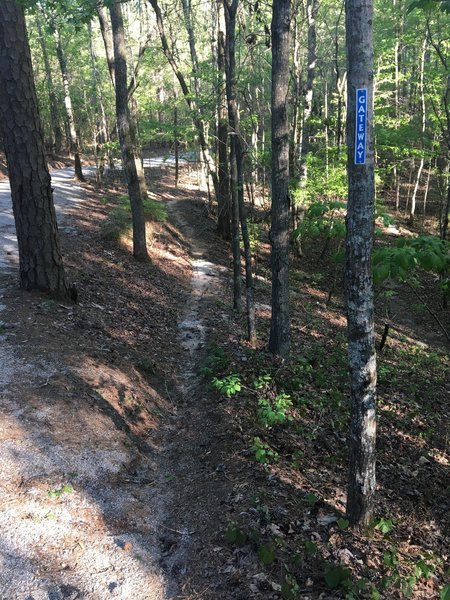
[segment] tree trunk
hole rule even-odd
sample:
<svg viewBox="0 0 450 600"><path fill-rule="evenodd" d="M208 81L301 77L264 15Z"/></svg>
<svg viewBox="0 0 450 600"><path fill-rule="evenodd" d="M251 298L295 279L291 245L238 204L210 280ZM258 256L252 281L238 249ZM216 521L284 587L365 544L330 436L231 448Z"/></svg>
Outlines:
<svg viewBox="0 0 450 600"><path fill-rule="evenodd" d="M115 61L113 43L112 36L108 22L107 9L99 4L96 7L102 37L104 44L109 74L113 88L115 87Z"/></svg>
<svg viewBox="0 0 450 600"><path fill-rule="evenodd" d="M109 137L108 128L105 111L100 78L97 65L98 61L95 49L91 23L88 23L89 44L91 61L93 86L92 87L92 102L95 113L95 147L97 170L97 176L99 184L103 177L106 155L103 148L104 144L108 141Z"/></svg>
<svg viewBox="0 0 450 600"><path fill-rule="evenodd" d="M213 182L214 191L217 199L218 193L218 179L214 163L209 151L207 140L205 121L204 121L187 83L176 58L169 44L165 31L162 13L157 0L148 0L154 11L156 18L158 33L159 33L163 52L167 59L172 70L179 82L183 94L188 107L193 112L193 122L197 132L203 163L207 165L208 170Z"/></svg>
<svg viewBox="0 0 450 600"><path fill-rule="evenodd" d="M374 340L374 316L371 259L374 222L374 159L373 136L373 40L372 33L373 11L372 0L346 0L346 36L348 75L347 118L348 170L348 193L346 255L346 295L348 330L348 349L351 395L350 447L349 478L347 497L347 514L352 525L364 529L371 524L375 489L376 391L376 358Z"/></svg>
<svg viewBox="0 0 450 600"><path fill-rule="evenodd" d="M230 179L228 161L228 127L226 91L226 80L225 67L226 47L225 40L226 36L223 3L219 0L217 8L218 18L218 41L217 45L218 65L218 120L217 135L218 157L218 193L217 197L218 213L217 232L224 240L231 240L231 224Z"/></svg>
<svg viewBox="0 0 450 600"><path fill-rule="evenodd" d="M414 217L415 215L417 194L424 165L425 140L426 126L426 107L425 100L424 79L425 63L427 48L427 41L426 35L423 42L420 67L420 78L419 83L421 106L421 116L422 120L421 135L422 133L421 142L421 146L422 154L417 173L416 180L411 200L411 206L409 216L409 221L411 225L414 221Z"/></svg>
<svg viewBox="0 0 450 600"><path fill-rule="evenodd" d="M60 67L64 92L64 100L66 112L69 135L69 146L70 153L74 156L75 168L75 177L80 181L84 181L81 164L80 155L79 141L76 129L74 116L71 97L69 83L69 78L65 54L62 46L60 33L58 30L55 34L56 47L57 55Z"/></svg>
<svg viewBox="0 0 450 600"><path fill-rule="evenodd" d="M140 160L136 152L136 135L130 115L128 102L126 48L121 3L116 3L109 6L113 36L115 63L115 84L116 106L117 129L119 137L122 155L123 165L127 182L128 192L131 207L133 230L133 256L139 260L145 260L149 258L147 253L145 221L142 192L146 182L139 181L139 172Z"/></svg>
<svg viewBox="0 0 450 600"><path fill-rule="evenodd" d="M235 34L236 14L239 0L233 0L231 5L228 5L225 0L224 4L226 24L226 90L228 109L228 117L230 132L230 180L232 207L232 243L233 265L233 300L234 309L240 312L241 308L241 277L240 270L241 266L240 247L240 235L239 228L240 218L238 188L237 139L238 134L237 127L237 114L235 80Z"/></svg>
<svg viewBox="0 0 450 600"><path fill-rule="evenodd" d="M44 291L67 300L71 295L65 279L52 194L51 182L45 156L44 145L24 16L21 5L12 0L0 0L0 85L2 92L0 96L0 116L3 139L7 160L18 243L20 267L20 284L24 289Z"/></svg>
<svg viewBox="0 0 450 600"><path fill-rule="evenodd" d="M272 353L286 357L290 350L289 289L289 189L289 127L287 109L287 101L289 77L289 40L290 18L290 0L274 0L272 22L272 220L270 233L272 276L272 310L269 348Z"/></svg>
<svg viewBox="0 0 450 600"><path fill-rule="evenodd" d="M307 5L308 37L307 68L306 93L304 100L302 120L298 146L300 170L299 187L301 192L300 201L296 204L292 205L294 230L298 228L304 219L306 190L308 174L307 165L307 156L310 151L310 142L311 128L310 121L312 112L313 98L313 90L316 60L316 33L315 20L318 8L318 0L308 0ZM301 236L297 235L295 239L296 250L298 255L302 257Z"/></svg>
<svg viewBox="0 0 450 600"><path fill-rule="evenodd" d="M45 71L47 88L49 98L50 112L51 137L52 153L57 154L61 153L63 137L58 115L58 103L56 97L52 74L47 49L43 28L40 18L36 14L36 22L38 30L39 43L41 48Z"/></svg>

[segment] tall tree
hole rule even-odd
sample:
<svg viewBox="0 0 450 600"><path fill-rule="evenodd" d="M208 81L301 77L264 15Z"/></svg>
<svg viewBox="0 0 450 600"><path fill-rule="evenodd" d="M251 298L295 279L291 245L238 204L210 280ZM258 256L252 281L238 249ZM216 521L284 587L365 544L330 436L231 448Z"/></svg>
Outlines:
<svg viewBox="0 0 450 600"><path fill-rule="evenodd" d="M346 35L348 82L347 108L348 182L348 195L345 280L348 329L348 353L351 391L350 454L347 500L347 511L350 523L363 529L371 523L376 480L375 475L376 409L376 358L374 342L374 316L371 259L374 224L374 158L373 135L373 40L372 33L373 11L372 0L346 0Z"/></svg>
<svg viewBox="0 0 450 600"><path fill-rule="evenodd" d="M289 60L290 14L291 5L290 0L274 0L272 18L272 149L272 218L270 234L272 277L272 310L269 348L272 353L283 356L288 356L290 349L289 288L289 211L290 206L289 191L289 127L287 109L287 102L289 78Z"/></svg>
<svg viewBox="0 0 450 600"><path fill-rule="evenodd" d="M50 109L51 139L52 152L57 154L61 152L63 138L59 120L58 102L57 101L53 79L44 31L40 17L36 14L36 23L38 30L39 44L40 44L46 77L46 82L49 99Z"/></svg>
<svg viewBox="0 0 450 600"><path fill-rule="evenodd" d="M60 248L52 194L51 182L45 156L44 145L24 16L22 6L13 0L0 0L0 86L2 90L0 97L0 120L7 160L19 252L21 287L29 290L38 289L62 298L69 298L70 290L66 282Z"/></svg>
<svg viewBox="0 0 450 600"><path fill-rule="evenodd" d="M230 138L230 157L231 191L233 210L233 251L234 273L234 300L235 308L239 309L240 279L240 259L239 226L240 222L244 249L246 284L246 298L248 337L251 344L256 343L256 329L251 252L244 199L244 176L242 141L240 132L239 113L237 102L236 79L236 62L235 47L237 10L239 5L239 0L234 0L230 2L225 1L226 33L226 66L227 96Z"/></svg>
<svg viewBox="0 0 450 600"><path fill-rule="evenodd" d="M80 145L75 123L75 118L73 109L72 100L69 83L69 75L66 56L63 48L60 29L56 29L55 34L56 50L60 68L64 92L64 101L66 113L69 138L70 153L74 156L75 176L80 182L84 180L82 170L80 156Z"/></svg>
<svg viewBox="0 0 450 600"><path fill-rule="evenodd" d="M226 36L224 10L222 0L218 0L217 5L217 17L218 21L217 34L217 65L218 69L217 82L217 96L218 114L217 137L218 163L218 193L217 197L218 213L217 232L224 240L231 240L231 213L230 190L230 183L228 159L228 126L226 92L226 75L225 71L226 59Z"/></svg>
<svg viewBox="0 0 450 600"><path fill-rule="evenodd" d="M128 192L132 213L133 235L133 256L139 260L148 260L146 240L145 218L143 204L143 196L145 185L144 177L139 178L140 162L137 152L136 133L129 109L127 85L127 67L125 37L121 4L115 3L110 5L110 13L113 36L115 63L115 86L117 129L121 147L123 166L127 181Z"/></svg>

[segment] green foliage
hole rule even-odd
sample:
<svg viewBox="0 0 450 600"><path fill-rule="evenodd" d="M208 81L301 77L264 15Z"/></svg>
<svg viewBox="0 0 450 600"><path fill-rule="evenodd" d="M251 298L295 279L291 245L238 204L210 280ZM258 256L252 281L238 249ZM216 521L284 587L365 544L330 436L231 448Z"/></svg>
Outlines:
<svg viewBox="0 0 450 600"><path fill-rule="evenodd" d="M313 556L316 554L317 554L318 549L316 544L313 542L309 540L305 540L304 544L305 546L306 553L311 556Z"/></svg>
<svg viewBox="0 0 450 600"><path fill-rule="evenodd" d="M329 588L333 589L342 588L346 589L350 587L351 581L351 574L348 568L342 565L326 564L325 569L324 577L325 581Z"/></svg>
<svg viewBox="0 0 450 600"><path fill-rule="evenodd" d="M258 557L260 561L263 565L267 566L273 563L276 557L276 550L273 544L264 544L258 547Z"/></svg>
<svg viewBox="0 0 450 600"><path fill-rule="evenodd" d="M308 493L305 497L306 502L311 506L314 506L319 500L316 495L312 493Z"/></svg>
<svg viewBox="0 0 450 600"><path fill-rule="evenodd" d="M259 437L254 437L253 441L252 450L254 452L255 460L262 464L266 464L278 460L279 456L277 452L271 449L269 445L261 440Z"/></svg>
<svg viewBox="0 0 450 600"><path fill-rule="evenodd" d="M216 343L210 343L207 348L207 354L202 367L201 366L200 372L204 377L208 377L226 370L230 362L225 350L221 346Z"/></svg>
<svg viewBox="0 0 450 600"><path fill-rule="evenodd" d="M236 374L230 374L220 379L216 377L212 378L211 386L222 394L229 398L237 393L241 390L241 384L240 377Z"/></svg>
<svg viewBox="0 0 450 600"><path fill-rule="evenodd" d="M415 0L408 6L408 13L418 9L422 10L426 12L430 12L436 10L450 14L450 0Z"/></svg>
<svg viewBox="0 0 450 600"><path fill-rule="evenodd" d="M57 488L52 490L48 490L47 495L52 498L59 498L63 495L66 494L70 494L73 492L73 488L69 485L68 484L64 484L61 488Z"/></svg>
<svg viewBox="0 0 450 600"><path fill-rule="evenodd" d="M267 428L277 424L281 424L290 419L286 412L292 407L292 400L290 395L283 393L276 395L274 399L262 398L258 398L259 409L258 413L261 420Z"/></svg>
<svg viewBox="0 0 450 600"><path fill-rule="evenodd" d="M312 202L320 200L326 201L340 199L346 199L347 195L347 179L345 161L345 150L341 152L339 161L334 148L331 148L329 154L329 160L328 173L325 167L325 157L324 152L308 153L306 160L308 175L306 189L301 189L292 184L290 192L294 203L307 206Z"/></svg>
<svg viewBox="0 0 450 600"><path fill-rule="evenodd" d="M442 600L450 600L450 584L446 584L443 588L440 593L439 599Z"/></svg>
<svg viewBox="0 0 450 600"><path fill-rule="evenodd" d="M281 595L283 600L296 600L299 596L300 588L295 578L291 577L282 584L281 591Z"/></svg>
<svg viewBox="0 0 450 600"><path fill-rule="evenodd" d="M345 235L345 229L344 212L346 205L342 202L333 200L331 201L320 201L314 202L308 207L302 224L294 232L294 238L299 236L313 238L323 235L328 238L343 238Z"/></svg>
<svg viewBox="0 0 450 600"><path fill-rule="evenodd" d="M377 250L373 255L373 277L376 284L390 278L405 281L410 277L414 269L419 268L445 277L441 287L447 290L449 286L447 274L450 267L450 243L435 236L420 236L412 239L401 239L395 245Z"/></svg>
<svg viewBox="0 0 450 600"><path fill-rule="evenodd" d="M120 196L117 205L113 208L102 226L104 236L110 239L117 240L126 232L131 228L131 208L128 196ZM143 200L144 214L146 219L152 221L165 221L167 218L167 210L163 204L154 200L147 198Z"/></svg>
<svg viewBox="0 0 450 600"><path fill-rule="evenodd" d="M234 523L230 523L227 528L225 535L225 540L229 543L240 547L244 546L247 542L248 538L247 534L243 531Z"/></svg>
<svg viewBox="0 0 450 600"><path fill-rule="evenodd" d="M379 530L383 535L388 534L394 528L394 524L392 520L390 519L385 519L380 517L376 519L375 524L375 529Z"/></svg>
<svg viewBox="0 0 450 600"><path fill-rule="evenodd" d="M341 517L341 518L338 519L337 524L340 529L347 529L349 525L349 520Z"/></svg>

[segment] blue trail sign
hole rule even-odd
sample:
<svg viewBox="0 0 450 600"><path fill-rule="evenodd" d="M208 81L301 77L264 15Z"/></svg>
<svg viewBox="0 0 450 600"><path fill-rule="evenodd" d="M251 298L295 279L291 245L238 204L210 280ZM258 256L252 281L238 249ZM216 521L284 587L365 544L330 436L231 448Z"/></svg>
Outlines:
<svg viewBox="0 0 450 600"><path fill-rule="evenodd" d="M355 135L355 156L354 160L355 164L365 164L366 154L367 121L367 88L356 89L356 112Z"/></svg>

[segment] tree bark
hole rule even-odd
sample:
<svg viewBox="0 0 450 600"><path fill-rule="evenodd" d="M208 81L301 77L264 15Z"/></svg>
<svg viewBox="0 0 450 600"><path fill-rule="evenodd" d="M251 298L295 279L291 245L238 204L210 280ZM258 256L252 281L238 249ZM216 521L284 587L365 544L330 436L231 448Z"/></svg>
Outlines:
<svg viewBox="0 0 450 600"><path fill-rule="evenodd" d="M113 43L112 36L108 21L107 10L104 6L98 4L96 9L99 20L99 24L105 49L105 51L110 78L113 88L115 88L115 61Z"/></svg>
<svg viewBox="0 0 450 600"><path fill-rule="evenodd" d="M39 43L41 48L46 78L47 90L49 98L50 111L51 139L52 153L61 153L63 137L58 114L58 103L56 97L52 74L47 49L43 28L40 18L36 14L36 22L38 30Z"/></svg>
<svg viewBox="0 0 450 600"><path fill-rule="evenodd" d="M54 209L50 176L45 157L44 145L24 16L22 6L13 0L0 0L0 9L0 107L1 126L6 154L18 243L20 267L20 286L28 290L39 290L47 292L54 296L66 299L70 298L70 291L65 278L61 253L59 245L56 217Z"/></svg>
<svg viewBox="0 0 450 600"><path fill-rule="evenodd" d="M347 121L348 168L348 194L345 279L348 329L348 350L351 396L350 451L347 499L347 514L352 525L362 529L368 527L371 523L376 480L375 476L376 408L376 357L375 350L373 292L371 260L374 220L374 159L373 136L373 40L372 33L373 11L372 0L346 0L346 39L348 72ZM356 119L360 112L360 105L356 106L356 89L367 89L366 110L366 155L364 164L355 164L355 134L361 132L359 117L357 130Z"/></svg>
<svg viewBox="0 0 450 600"><path fill-rule="evenodd" d="M169 45L165 31L162 13L157 0L148 0L154 11L156 17L157 27L161 42L163 52L179 83L186 102L193 115L193 122L196 129L200 148L204 164L206 164L213 183L214 191L217 199L218 193L218 179L213 159L210 154L207 141L206 128L204 120L201 115L196 102L177 61Z"/></svg>
<svg viewBox="0 0 450 600"><path fill-rule="evenodd" d="M61 40L60 32L56 31L55 36L56 50L61 72L64 92L64 101L66 112L69 135L69 139L70 153L74 156L75 168L75 177L80 181L84 181L81 164L80 155L79 139L76 130L75 121L69 84L69 78L66 59Z"/></svg>
<svg viewBox="0 0 450 600"><path fill-rule="evenodd" d="M217 79L218 91L217 97L218 103L218 121L217 136L218 158L218 193L217 197L218 213L217 232L224 240L231 240L231 213L230 190L230 178L228 162L228 125L226 91L226 76L225 72L226 56L226 42L225 22L223 5L221 0L217 2L218 26L217 30L218 34L217 50L218 62L218 81Z"/></svg>
<svg viewBox="0 0 450 600"><path fill-rule="evenodd" d="M143 191L146 183L139 176L140 161L136 149L136 133L130 115L128 102L126 48L121 3L114 3L109 7L113 36L115 63L115 85L116 107L117 129L121 148L123 165L126 178L132 215L133 235L133 256L139 260L148 260L149 256L147 251L146 240L145 218L143 204Z"/></svg>
<svg viewBox="0 0 450 600"><path fill-rule="evenodd" d="M239 0L233 0L229 6L225 0L224 3L226 26L226 89L228 113L228 119L230 131L230 186L231 192L232 214L231 224L232 234L233 274L233 305L235 310L240 312L241 308L241 275L240 236L239 225L240 219L238 189L237 138L237 114L235 80L235 36L236 14Z"/></svg>
<svg viewBox="0 0 450 600"><path fill-rule="evenodd" d="M301 224L304 218L305 208L305 198L308 175L307 160L307 156L311 149L310 146L311 126L310 122L312 113L313 101L313 92L316 61L316 30L315 21L318 8L318 0L308 0L307 5L308 38L307 47L307 69L306 90L303 107L302 121L298 145L300 173L299 182L299 186L301 193L300 201L296 204L292 206L294 228L297 229ZM302 257L301 236L297 235L295 239L296 250L298 255Z"/></svg>
<svg viewBox="0 0 450 600"><path fill-rule="evenodd" d="M97 177L99 184L103 177L106 155L103 149L104 144L109 140L109 135L104 104L100 77L97 65L98 61L95 49L91 23L88 23L89 45L91 61L93 86L92 87L92 102L95 113L95 147L97 171Z"/></svg>
<svg viewBox="0 0 450 600"><path fill-rule="evenodd" d="M290 0L274 0L272 20L272 220L270 233L272 277L272 310L269 348L272 353L283 356L288 356L290 349L289 290L289 210L290 206L289 193L289 127L287 109L287 101L289 77L289 47L290 15Z"/></svg>

